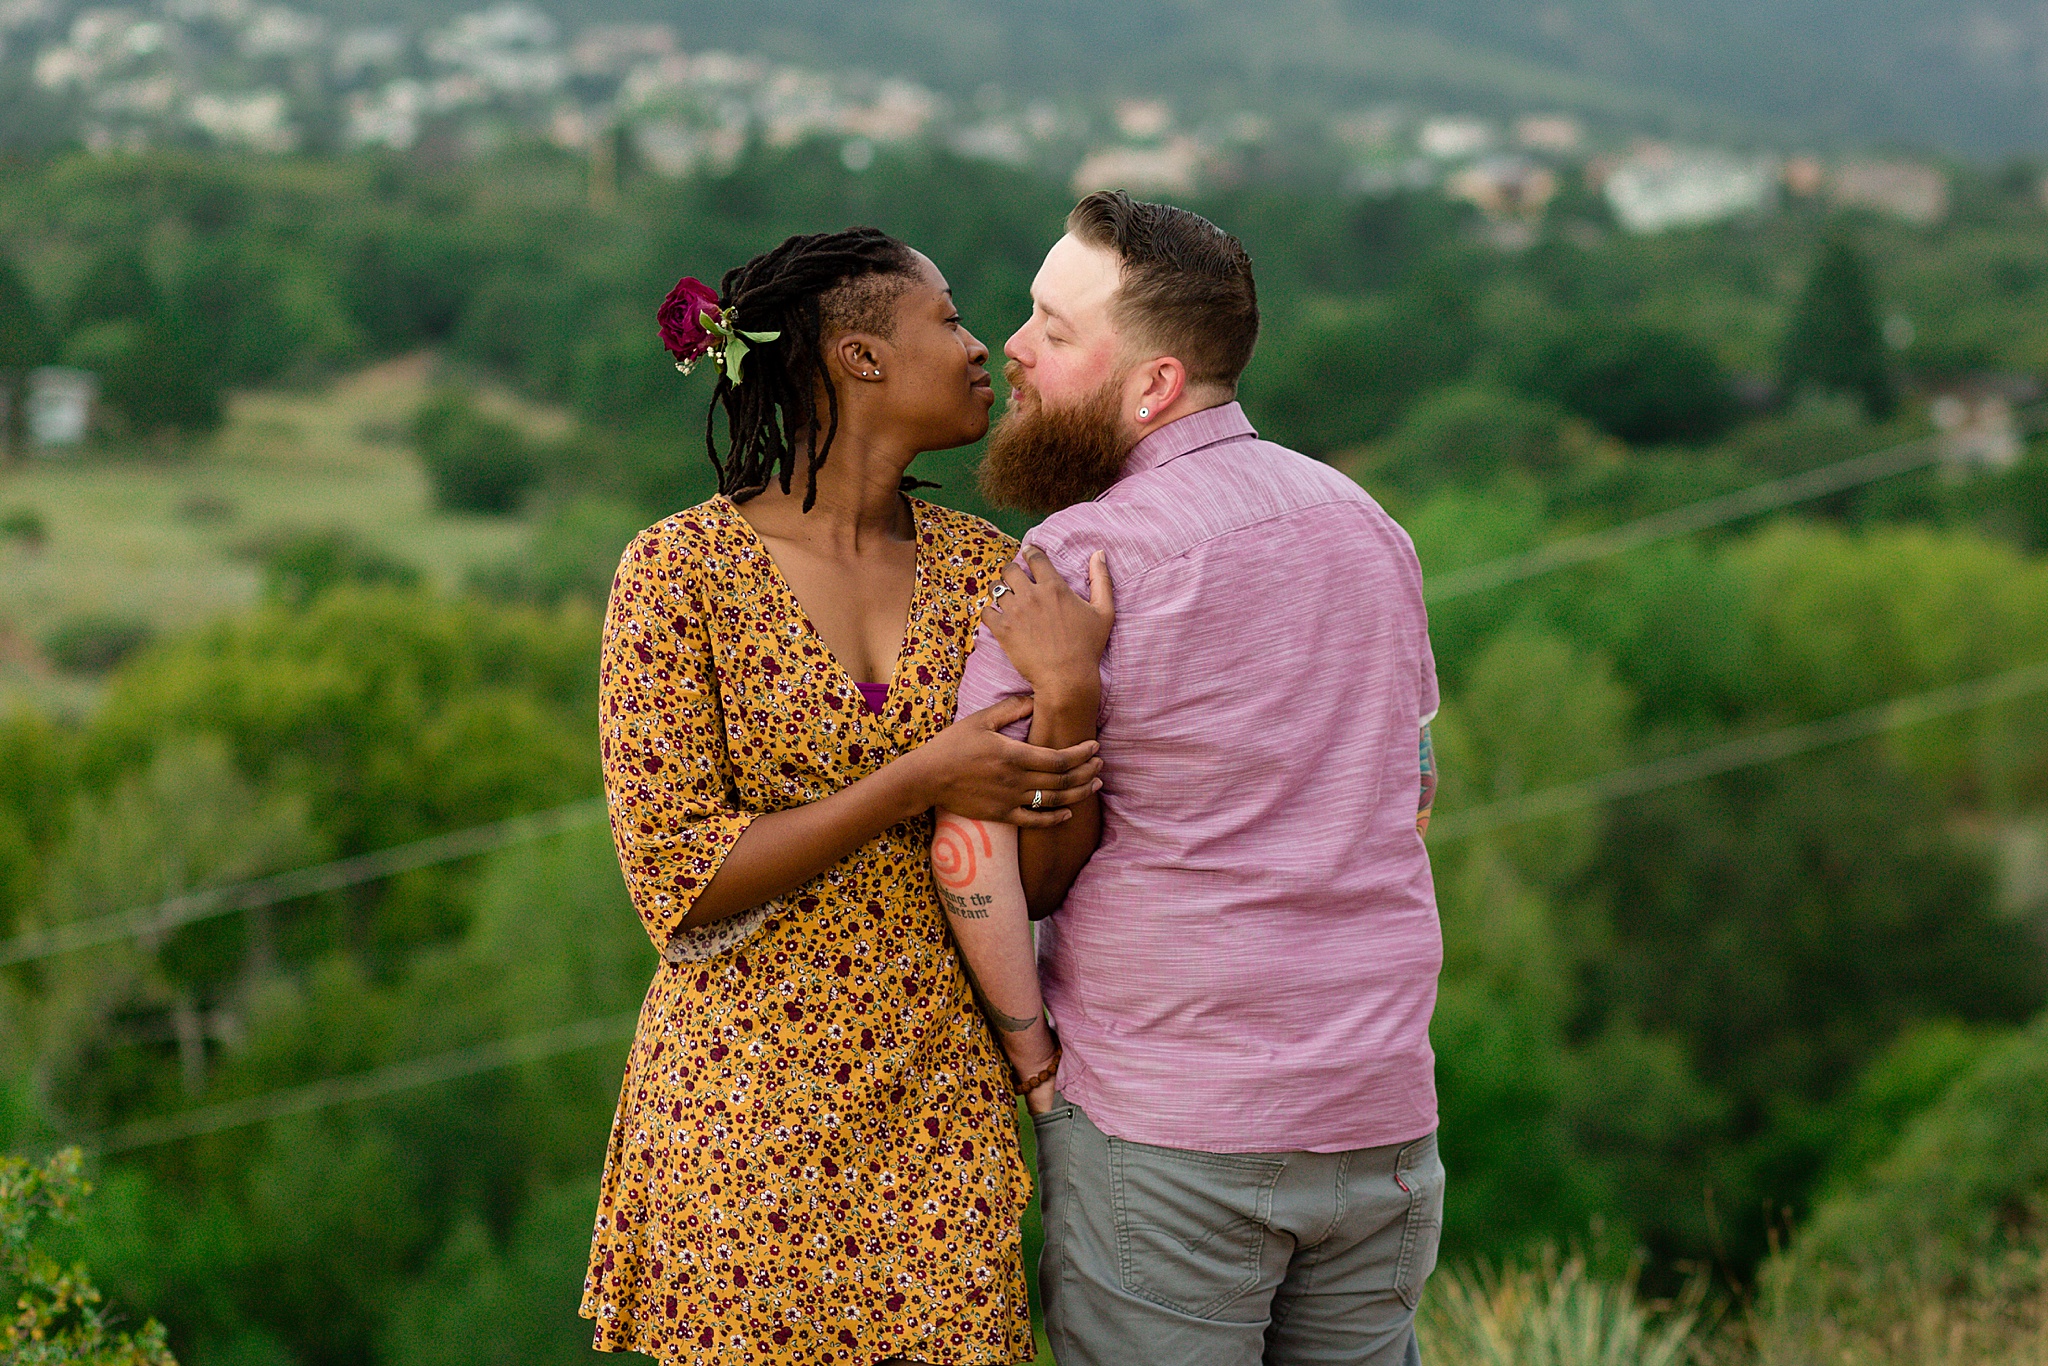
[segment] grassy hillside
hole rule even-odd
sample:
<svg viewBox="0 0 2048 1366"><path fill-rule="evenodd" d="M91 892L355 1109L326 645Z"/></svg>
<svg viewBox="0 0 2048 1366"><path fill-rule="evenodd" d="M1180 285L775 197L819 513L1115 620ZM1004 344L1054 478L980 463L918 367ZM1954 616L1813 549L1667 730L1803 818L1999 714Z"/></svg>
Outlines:
<svg viewBox="0 0 2048 1366"><path fill-rule="evenodd" d="M516 554L527 538L527 524L512 519L446 514L433 510L427 480L406 438L406 423L427 392L432 362L423 354L373 366L317 393L253 392L233 398L226 427L180 458L86 456L38 460L0 469L0 510L34 512L46 530L39 543L0 540L0 709L21 701L76 705L90 690L52 670L43 647L56 631L89 618L132 620L159 634L183 630L255 603L262 589L258 550L267 542L297 532L341 530L449 591L460 586L472 569ZM553 414L499 397L489 405L547 434Z"/></svg>

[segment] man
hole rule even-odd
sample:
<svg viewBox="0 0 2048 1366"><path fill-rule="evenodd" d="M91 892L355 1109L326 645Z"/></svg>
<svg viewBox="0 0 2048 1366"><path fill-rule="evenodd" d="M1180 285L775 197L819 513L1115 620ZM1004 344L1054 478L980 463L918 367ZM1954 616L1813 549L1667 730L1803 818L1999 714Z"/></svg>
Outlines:
<svg viewBox="0 0 2048 1366"><path fill-rule="evenodd" d="M1233 397L1259 327L1251 263L1238 241L1192 213L1102 192L1080 202L1033 284L1033 316L1005 345L1013 399L991 440L983 485L994 500L1048 513L991 602L959 695L962 713L1031 692L1030 740L1056 746L1100 736L1104 788L1062 826L1031 832L940 814L933 864L962 951L1035 1117L1046 1233L1040 1276L1052 1346L1063 1366L1355 1366L1417 1361L1413 1313L1438 1249L1443 1194L1429 1028L1442 949L1421 831L1432 789L1426 729L1438 699L1413 545L1371 498L1338 472L1258 438ZM1109 637L1098 675L1065 676L1003 647L1091 629ZM1026 906L1043 915L1036 965L1058 1040L1047 1034L1029 945Z"/></svg>

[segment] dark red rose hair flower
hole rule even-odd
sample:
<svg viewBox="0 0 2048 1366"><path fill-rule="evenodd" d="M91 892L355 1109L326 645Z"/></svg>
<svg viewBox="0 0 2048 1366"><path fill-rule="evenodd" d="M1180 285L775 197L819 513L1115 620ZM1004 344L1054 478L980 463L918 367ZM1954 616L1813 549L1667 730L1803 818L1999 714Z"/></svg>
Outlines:
<svg viewBox="0 0 2048 1366"><path fill-rule="evenodd" d="M657 312L661 341L680 365L693 362L712 350L718 339L715 330L719 325L720 310L717 290L692 277L684 277L670 291Z"/></svg>
<svg viewBox="0 0 2048 1366"><path fill-rule="evenodd" d="M741 383L743 359L752 344L764 344L780 339L780 331L750 332L735 328L736 308L720 308L716 291L696 278L684 277L671 291L656 314L662 342L675 358L677 369L688 375L699 359L709 355L733 386Z"/></svg>

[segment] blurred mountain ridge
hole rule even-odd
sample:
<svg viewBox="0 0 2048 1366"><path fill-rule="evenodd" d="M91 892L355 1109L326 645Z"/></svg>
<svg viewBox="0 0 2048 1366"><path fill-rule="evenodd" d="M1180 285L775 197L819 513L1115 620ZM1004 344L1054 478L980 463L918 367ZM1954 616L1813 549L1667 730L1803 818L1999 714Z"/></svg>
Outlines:
<svg viewBox="0 0 2048 1366"><path fill-rule="evenodd" d="M1014 93L1162 95L1192 110L1239 107L1302 115L1391 100L1490 114L1554 106L1635 131L1815 147L1898 146L1998 157L2048 145L2048 6L2033 0L1557 0L1270 0L1254 7L1222 0L877 0L859 7L795 0L716 5L704 0L554 0L541 6L569 28L595 22L669 22L690 49L725 48L818 67L858 67L911 77L960 96L992 83ZM436 21L478 5L478 0L320 0L337 22Z"/></svg>

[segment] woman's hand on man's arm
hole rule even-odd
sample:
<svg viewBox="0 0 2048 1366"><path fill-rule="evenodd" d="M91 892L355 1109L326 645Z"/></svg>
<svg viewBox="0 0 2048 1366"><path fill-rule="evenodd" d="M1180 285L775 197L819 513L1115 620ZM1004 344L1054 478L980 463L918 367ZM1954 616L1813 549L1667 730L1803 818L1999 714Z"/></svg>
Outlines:
<svg viewBox="0 0 2048 1366"><path fill-rule="evenodd" d="M1073 806L1092 798L1100 768L1093 740L1055 750L1004 737L999 730L1031 714L1032 698L1005 701L957 721L927 743L876 772L819 801L754 817L681 923L683 928L701 928L791 892L888 828L939 806L1012 825L1051 826L1070 819Z"/></svg>
<svg viewBox="0 0 2048 1366"><path fill-rule="evenodd" d="M1089 596L1085 600L1075 595L1042 551L1027 546L1021 560L1005 567L1004 580L1011 590L985 608L982 620L1018 672L1033 686L1036 702L1028 737L1033 744L1051 747L1070 746L1095 739L1101 703L1101 658L1114 623L1114 598L1107 557L1097 550L1088 561ZM1032 918L1044 918L1056 910L1101 840L1100 802L1091 799L1075 804L1072 820L1053 828L1023 830L1018 855L1022 887Z"/></svg>

